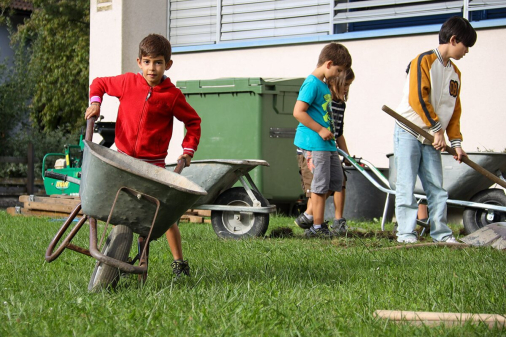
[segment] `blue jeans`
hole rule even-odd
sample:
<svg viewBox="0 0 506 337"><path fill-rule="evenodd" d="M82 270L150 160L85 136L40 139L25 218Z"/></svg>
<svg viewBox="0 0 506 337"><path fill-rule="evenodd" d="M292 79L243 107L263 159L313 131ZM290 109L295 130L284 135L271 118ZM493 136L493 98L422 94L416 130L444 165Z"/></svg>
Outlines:
<svg viewBox="0 0 506 337"><path fill-rule="evenodd" d="M401 242L407 239L416 238L415 230L418 206L414 195L414 191L417 175L419 176L424 190L427 196L428 203L431 237L436 241L443 241L453 234L447 223L447 205L448 193L442 188L443 184L441 154L431 145L425 145L421 143L412 135L405 131L396 124L394 134L394 150L396 170L397 171L395 212L398 226L397 231L397 240Z"/></svg>

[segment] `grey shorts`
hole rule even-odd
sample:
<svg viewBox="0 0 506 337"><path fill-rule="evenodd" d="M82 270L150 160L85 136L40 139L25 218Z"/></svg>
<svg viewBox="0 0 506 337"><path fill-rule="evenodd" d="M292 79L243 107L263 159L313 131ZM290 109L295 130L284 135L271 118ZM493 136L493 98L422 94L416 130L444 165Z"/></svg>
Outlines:
<svg viewBox="0 0 506 337"><path fill-rule="evenodd" d="M309 151L303 150L303 154L306 159L309 170L313 173L313 179L311 185L311 193L324 194L330 191L342 192L343 182L343 172L338 153L335 151Z"/></svg>

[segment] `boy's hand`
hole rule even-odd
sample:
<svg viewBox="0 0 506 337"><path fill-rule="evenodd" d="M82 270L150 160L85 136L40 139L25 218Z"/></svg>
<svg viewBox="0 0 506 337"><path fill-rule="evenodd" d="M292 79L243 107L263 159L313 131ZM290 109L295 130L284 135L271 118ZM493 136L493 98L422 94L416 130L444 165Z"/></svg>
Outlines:
<svg viewBox="0 0 506 337"><path fill-rule="evenodd" d="M187 154L184 154L180 156L179 155L178 160L183 159L185 160L185 167L189 167L191 162L192 157Z"/></svg>
<svg viewBox="0 0 506 337"><path fill-rule="evenodd" d="M93 116L97 116L97 119L100 115L100 104L96 103L92 103L87 109L85 113L85 119L88 119L92 117Z"/></svg>
<svg viewBox="0 0 506 337"><path fill-rule="evenodd" d="M460 163L462 163L463 157L467 157L467 155L465 151L461 148L459 147L455 147L454 149L457 155L453 156L455 160L456 160Z"/></svg>
<svg viewBox="0 0 506 337"><path fill-rule="evenodd" d="M434 141L432 144L435 149L439 151L444 151L446 147L446 144L444 136L444 131L442 130L440 130L434 134Z"/></svg>
<svg viewBox="0 0 506 337"><path fill-rule="evenodd" d="M321 127L318 133L322 139L326 141L329 140L334 139L334 136L327 128Z"/></svg>

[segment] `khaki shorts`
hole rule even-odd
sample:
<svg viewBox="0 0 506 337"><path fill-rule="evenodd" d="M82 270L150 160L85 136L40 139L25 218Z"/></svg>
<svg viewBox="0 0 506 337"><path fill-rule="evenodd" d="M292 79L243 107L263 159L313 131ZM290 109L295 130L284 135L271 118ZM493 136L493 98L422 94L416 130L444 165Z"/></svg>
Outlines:
<svg viewBox="0 0 506 337"><path fill-rule="evenodd" d="M302 154L298 154L297 157L299 169L299 171L301 179L301 186L307 198L311 196L311 184L313 179L313 175L311 171L309 170L306 159Z"/></svg>

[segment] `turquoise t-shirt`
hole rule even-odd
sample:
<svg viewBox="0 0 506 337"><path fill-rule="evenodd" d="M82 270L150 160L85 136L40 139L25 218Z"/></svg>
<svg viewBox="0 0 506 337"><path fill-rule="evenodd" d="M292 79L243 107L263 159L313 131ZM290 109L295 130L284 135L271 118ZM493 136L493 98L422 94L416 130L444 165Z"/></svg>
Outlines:
<svg viewBox="0 0 506 337"><path fill-rule="evenodd" d="M309 105L307 112L312 119L327 129L331 130L331 120L327 108L331 101L331 94L327 84L326 84L313 75L309 75L301 86L297 100L303 101ZM322 139L318 133L305 126L300 122L295 133L294 144L299 148L310 151L336 151L336 145L334 140L330 140L326 141Z"/></svg>

